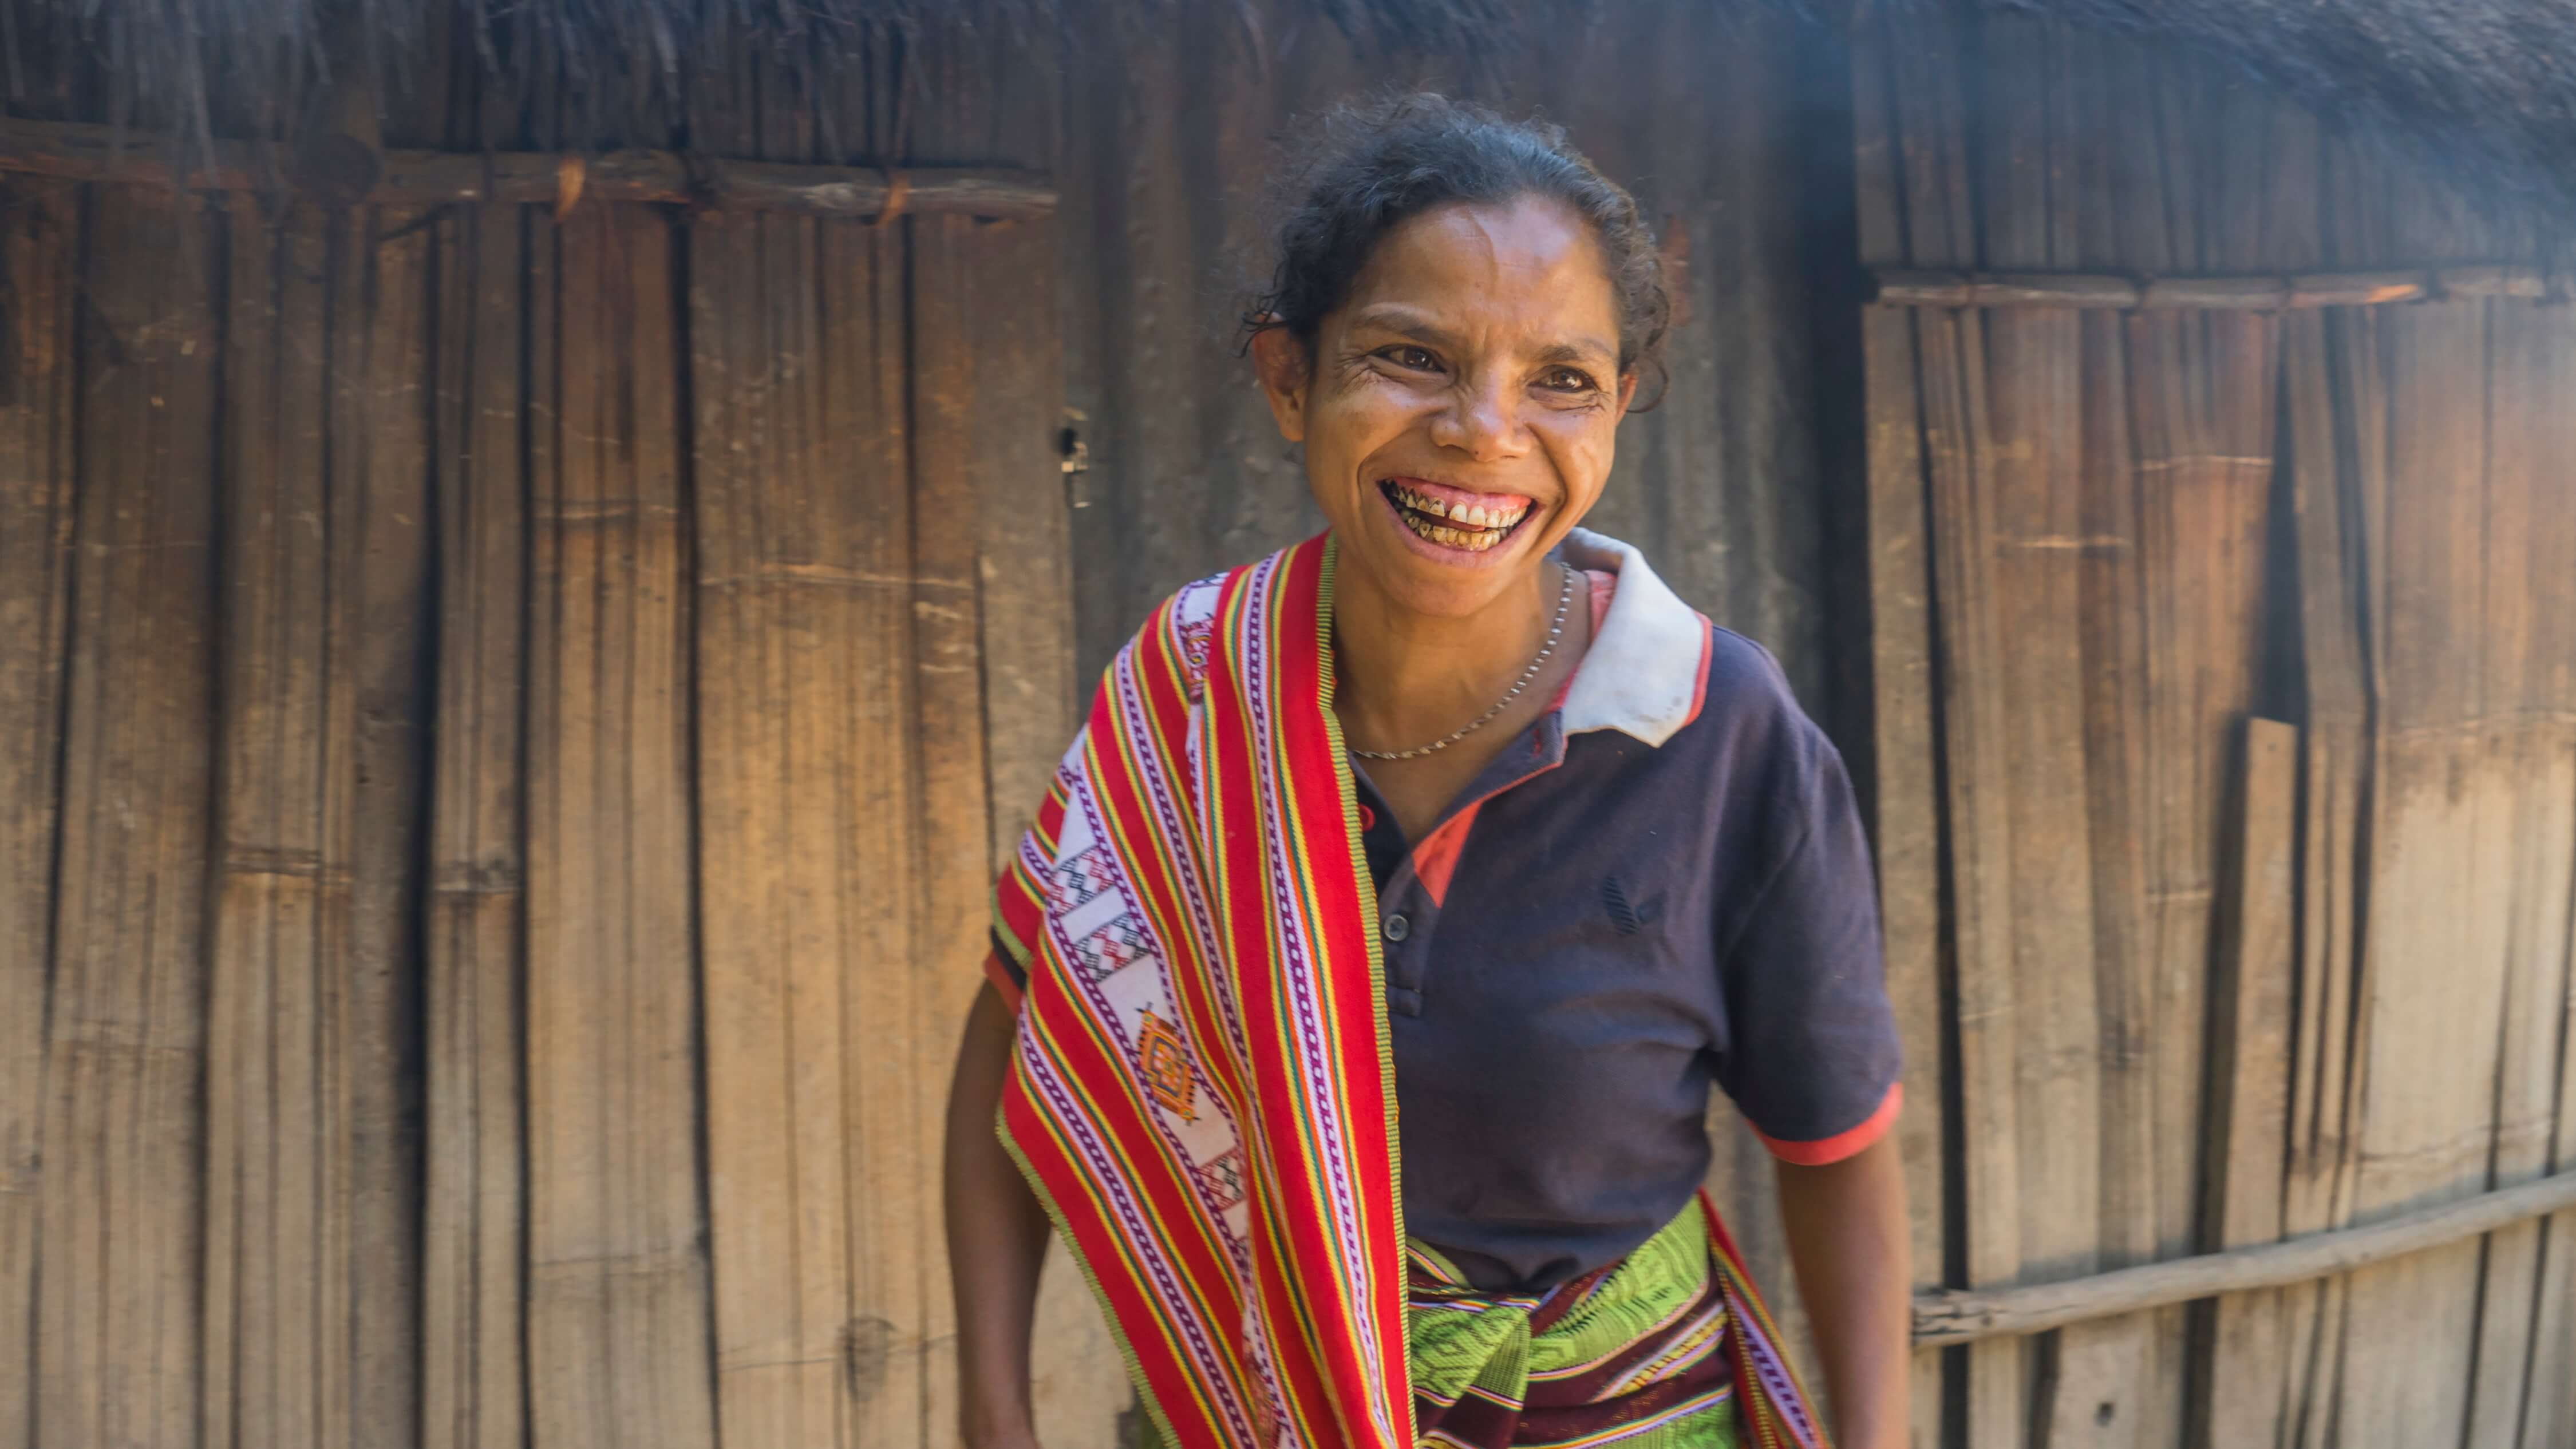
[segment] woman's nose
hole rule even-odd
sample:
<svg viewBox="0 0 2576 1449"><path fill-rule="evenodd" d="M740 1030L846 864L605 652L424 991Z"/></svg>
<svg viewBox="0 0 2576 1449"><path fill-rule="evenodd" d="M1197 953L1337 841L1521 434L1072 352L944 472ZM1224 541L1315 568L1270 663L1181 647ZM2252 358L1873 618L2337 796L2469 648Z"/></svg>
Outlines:
<svg viewBox="0 0 2576 1449"><path fill-rule="evenodd" d="M1529 435L1519 416L1517 391L1504 381L1462 380L1452 392L1450 403L1433 422L1433 442L1465 453L1480 462L1517 457L1529 447Z"/></svg>

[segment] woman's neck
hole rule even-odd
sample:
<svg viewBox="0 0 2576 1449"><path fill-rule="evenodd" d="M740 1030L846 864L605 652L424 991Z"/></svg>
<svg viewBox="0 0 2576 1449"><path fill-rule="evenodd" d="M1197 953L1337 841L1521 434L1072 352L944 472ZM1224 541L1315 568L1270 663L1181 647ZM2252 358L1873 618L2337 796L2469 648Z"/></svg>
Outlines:
<svg viewBox="0 0 2576 1449"><path fill-rule="evenodd" d="M1354 743L1370 749L1406 750L1439 738L1483 715L1513 686L1545 644L1567 586L1564 570L1551 559L1526 573L1475 615L1430 617L1396 605L1357 571L1336 581L1334 618L1335 708Z"/></svg>

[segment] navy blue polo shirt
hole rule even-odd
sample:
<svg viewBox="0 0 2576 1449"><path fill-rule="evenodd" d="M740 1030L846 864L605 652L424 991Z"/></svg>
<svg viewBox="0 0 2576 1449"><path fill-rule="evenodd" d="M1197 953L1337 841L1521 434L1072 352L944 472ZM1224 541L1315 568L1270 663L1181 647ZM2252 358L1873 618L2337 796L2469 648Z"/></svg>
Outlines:
<svg viewBox="0 0 2576 1449"><path fill-rule="evenodd" d="M1689 610L1627 545L1577 530L1564 549L1569 564L1616 578L1592 643L1559 705L1508 744L1420 841L1408 842L1359 769L1364 842L1377 886L1394 1055L1406 1230L1443 1249L1480 1288L1539 1290L1622 1258L1676 1214L1705 1177L1711 1156L1705 1113L1711 1083L1723 1088L1776 1156L1815 1165L1855 1154L1887 1131L1899 1103L1900 1046L1884 988L1872 868L1844 766L1766 651Z"/></svg>

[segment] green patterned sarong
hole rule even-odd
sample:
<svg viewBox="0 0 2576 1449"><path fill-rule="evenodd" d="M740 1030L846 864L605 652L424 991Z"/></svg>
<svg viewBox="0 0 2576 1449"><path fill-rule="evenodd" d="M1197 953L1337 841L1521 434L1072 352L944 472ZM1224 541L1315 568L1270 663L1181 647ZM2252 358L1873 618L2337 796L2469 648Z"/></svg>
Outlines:
<svg viewBox="0 0 2576 1449"><path fill-rule="evenodd" d="M1479 1294L1437 1250L1414 1241L1407 1323L1417 1423L1423 1444L1484 1448L1617 1445L1627 1449L1737 1449L1742 1441L1726 1340L1731 1322L1726 1296L1712 1266L1709 1226L1696 1198L1674 1220L1621 1261L1538 1296Z"/></svg>

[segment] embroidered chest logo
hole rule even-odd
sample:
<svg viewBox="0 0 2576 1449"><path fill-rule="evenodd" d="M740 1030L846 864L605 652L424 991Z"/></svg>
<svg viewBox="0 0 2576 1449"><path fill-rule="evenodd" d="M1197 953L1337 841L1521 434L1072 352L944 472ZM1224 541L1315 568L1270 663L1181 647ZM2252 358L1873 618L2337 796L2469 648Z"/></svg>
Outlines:
<svg viewBox="0 0 2576 1449"><path fill-rule="evenodd" d="M1631 889L1614 876L1603 878L1600 893L1602 902L1616 932L1623 936L1635 935L1658 920L1663 907L1663 897L1660 893L1643 901L1632 901Z"/></svg>
<svg viewBox="0 0 2576 1449"><path fill-rule="evenodd" d="M1163 1107L1186 1120L1194 1120L1193 1084L1185 1049L1176 1028L1150 1011L1143 1011L1138 1046L1139 1074L1146 1087Z"/></svg>

